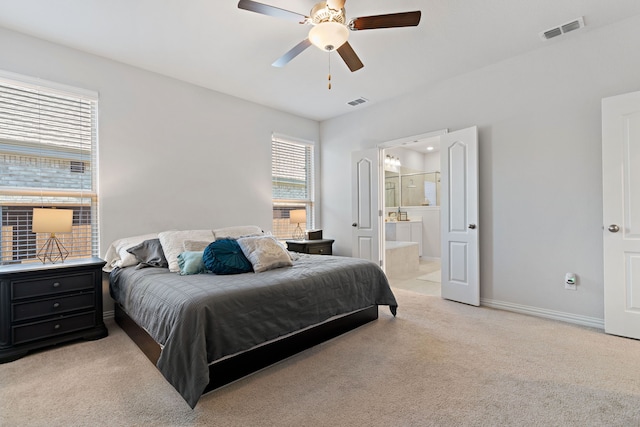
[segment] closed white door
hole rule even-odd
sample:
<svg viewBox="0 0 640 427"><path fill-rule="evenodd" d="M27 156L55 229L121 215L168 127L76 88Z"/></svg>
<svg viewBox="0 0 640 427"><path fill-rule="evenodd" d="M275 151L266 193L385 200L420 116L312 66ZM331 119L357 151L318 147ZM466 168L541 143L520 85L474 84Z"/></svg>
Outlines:
<svg viewBox="0 0 640 427"><path fill-rule="evenodd" d="M375 148L352 153L352 256L373 261L381 265L380 244L381 214L380 207L380 174L379 149Z"/></svg>
<svg viewBox="0 0 640 427"><path fill-rule="evenodd" d="M441 294L444 298L476 306L480 305L479 260L478 176L478 149L477 126L445 134L441 136L441 246Z"/></svg>
<svg viewBox="0 0 640 427"><path fill-rule="evenodd" d="M640 92L627 94L603 99L602 106L603 221L604 297L605 333L640 339Z"/></svg>

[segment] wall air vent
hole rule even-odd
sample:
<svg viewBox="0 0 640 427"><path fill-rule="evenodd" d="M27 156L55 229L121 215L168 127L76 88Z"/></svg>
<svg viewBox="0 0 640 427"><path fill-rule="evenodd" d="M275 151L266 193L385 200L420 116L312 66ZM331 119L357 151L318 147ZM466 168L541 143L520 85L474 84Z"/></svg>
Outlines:
<svg viewBox="0 0 640 427"><path fill-rule="evenodd" d="M576 19L561 25L544 31L539 34L543 40L548 40L581 28L585 26L583 16Z"/></svg>
<svg viewBox="0 0 640 427"><path fill-rule="evenodd" d="M350 105L354 107L369 101L365 98L363 97L359 97L361 98L358 98L347 103Z"/></svg>

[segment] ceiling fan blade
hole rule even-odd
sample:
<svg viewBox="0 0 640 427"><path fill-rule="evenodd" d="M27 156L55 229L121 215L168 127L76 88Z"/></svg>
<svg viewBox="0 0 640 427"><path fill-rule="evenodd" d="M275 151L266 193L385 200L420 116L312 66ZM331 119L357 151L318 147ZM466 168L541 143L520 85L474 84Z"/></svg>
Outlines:
<svg viewBox="0 0 640 427"><path fill-rule="evenodd" d="M341 46L337 49L337 51L351 71L353 72L363 68L363 64L351 46L347 41Z"/></svg>
<svg viewBox="0 0 640 427"><path fill-rule="evenodd" d="M308 38L299 43L286 53L282 56L272 63L272 66L277 67L282 67L293 59L312 44Z"/></svg>
<svg viewBox="0 0 640 427"><path fill-rule="evenodd" d="M326 5L330 8L334 10L339 10L343 8L345 3L345 0L327 0L326 3Z"/></svg>
<svg viewBox="0 0 640 427"><path fill-rule="evenodd" d="M283 9L249 0L240 0L238 4L238 8L262 14L278 18L290 20L299 23L305 23L307 16Z"/></svg>
<svg viewBox="0 0 640 427"><path fill-rule="evenodd" d="M355 18L350 21L348 27L352 30L361 30L398 27L416 26L419 24L421 16L421 11L414 11L412 12L408 12L362 17Z"/></svg>

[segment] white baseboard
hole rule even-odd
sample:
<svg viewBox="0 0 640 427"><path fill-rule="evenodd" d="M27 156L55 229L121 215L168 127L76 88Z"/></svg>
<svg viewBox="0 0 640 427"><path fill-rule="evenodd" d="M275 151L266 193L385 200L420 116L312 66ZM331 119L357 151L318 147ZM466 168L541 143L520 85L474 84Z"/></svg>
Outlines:
<svg viewBox="0 0 640 427"><path fill-rule="evenodd" d="M114 318L115 313L114 310L110 310L108 311L104 311L103 314L103 320L110 319Z"/></svg>
<svg viewBox="0 0 640 427"><path fill-rule="evenodd" d="M545 309L517 304L489 299L481 298L480 302L482 306L520 313L534 316L556 320L604 330L604 319L585 316Z"/></svg>

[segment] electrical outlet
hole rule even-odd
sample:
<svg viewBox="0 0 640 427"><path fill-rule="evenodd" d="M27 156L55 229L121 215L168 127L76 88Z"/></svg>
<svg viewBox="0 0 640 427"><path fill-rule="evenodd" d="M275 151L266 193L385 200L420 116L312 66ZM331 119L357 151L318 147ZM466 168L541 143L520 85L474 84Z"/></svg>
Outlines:
<svg viewBox="0 0 640 427"><path fill-rule="evenodd" d="M565 289L570 290L577 290L577 278L575 274L576 273L566 273L565 278L564 285L565 283Z"/></svg>

